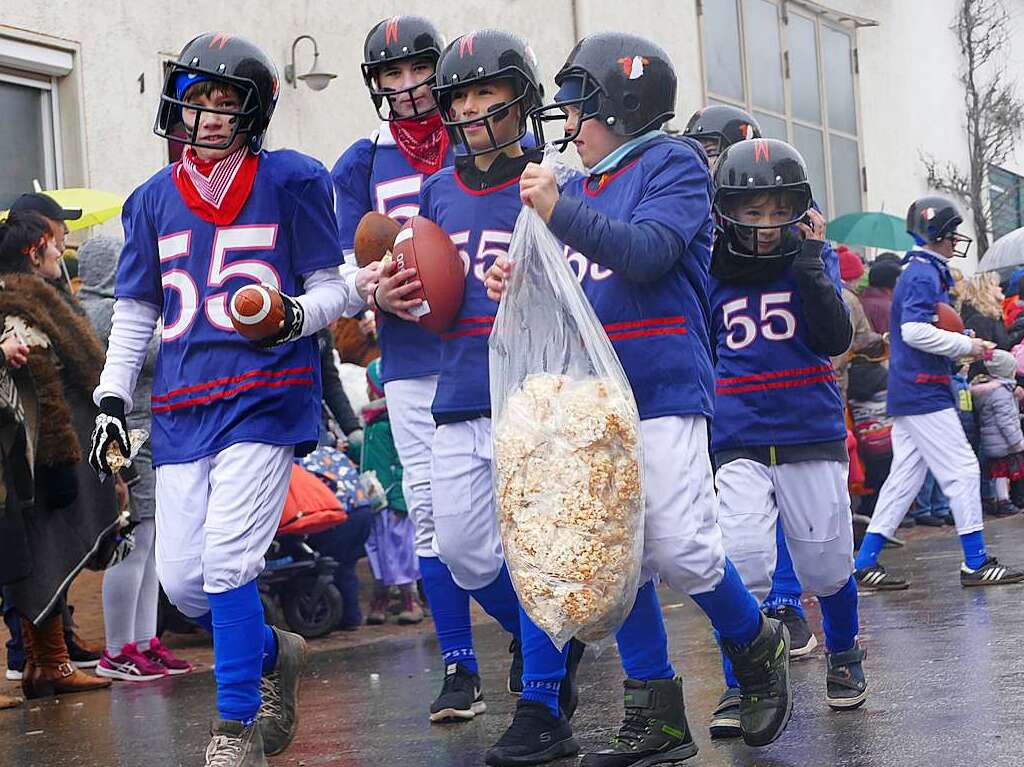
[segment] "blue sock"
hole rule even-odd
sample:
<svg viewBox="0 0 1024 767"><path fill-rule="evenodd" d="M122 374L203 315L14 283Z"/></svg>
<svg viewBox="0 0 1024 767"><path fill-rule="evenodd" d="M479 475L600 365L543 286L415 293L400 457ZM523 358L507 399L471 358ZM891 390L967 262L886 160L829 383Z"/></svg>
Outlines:
<svg viewBox="0 0 1024 767"><path fill-rule="evenodd" d="M438 557L419 557L418 562L425 592L431 611L444 665L460 663L473 674L479 673L473 642L470 615L469 594L455 583L448 567Z"/></svg>
<svg viewBox="0 0 1024 767"><path fill-rule="evenodd" d="M804 612L800 601L800 597L803 589L796 574L786 542L781 519L776 525L777 559L775 570L773 574L771 590L762 604L762 609L771 609L787 605L804 618Z"/></svg>
<svg viewBox="0 0 1024 767"><path fill-rule="evenodd" d="M519 624L521 628L523 663L523 688L522 699L544 703L555 716L560 715L559 698L560 683L564 677L569 648L568 642L560 653L556 648L548 636L531 621L525 612L520 608Z"/></svg>
<svg viewBox="0 0 1024 767"><path fill-rule="evenodd" d="M668 640L662 612L653 581L648 581L639 589L633 608L616 634L616 638L623 668L628 678L643 681L675 678L675 671L668 657Z"/></svg>
<svg viewBox="0 0 1024 767"><path fill-rule="evenodd" d="M885 537L879 533L867 532L864 537L856 557L855 564L855 569L862 570L873 566L877 564L879 556L885 544Z"/></svg>
<svg viewBox="0 0 1024 767"><path fill-rule="evenodd" d="M982 566L988 557L982 531L975 531L975 532L959 535L965 558L965 562L968 568L975 570Z"/></svg>
<svg viewBox="0 0 1024 767"><path fill-rule="evenodd" d="M855 579L851 576L843 587L831 596L818 598L821 607L826 646L830 653L844 652L853 648L859 629L858 604L858 593Z"/></svg>
<svg viewBox="0 0 1024 767"><path fill-rule="evenodd" d="M247 584L225 592L208 595L212 616L214 646L215 676L217 684L217 708L221 719L239 721L247 725L255 719L261 703L259 687L265 643L264 617L257 584L254 579Z"/></svg>
<svg viewBox="0 0 1024 767"><path fill-rule="evenodd" d="M731 561L726 557L723 577L719 584L712 591L690 596L708 616L713 626L724 640L737 644L747 644L756 637L760 629L762 617L758 604L743 582Z"/></svg>
<svg viewBox="0 0 1024 767"><path fill-rule="evenodd" d="M264 625L264 639L261 670L264 675L268 674L272 672L276 663L278 652L278 646L276 636L270 625Z"/></svg>
<svg viewBox="0 0 1024 767"><path fill-rule="evenodd" d="M499 622L506 631L516 637L520 637L520 608L518 598L514 590L506 565L503 565L498 575L492 583L482 588L472 590L469 592L489 615Z"/></svg>

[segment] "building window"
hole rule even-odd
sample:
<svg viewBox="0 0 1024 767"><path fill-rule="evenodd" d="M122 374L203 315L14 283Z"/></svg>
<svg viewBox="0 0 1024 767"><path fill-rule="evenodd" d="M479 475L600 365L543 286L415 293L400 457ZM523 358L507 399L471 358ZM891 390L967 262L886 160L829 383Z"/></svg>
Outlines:
<svg viewBox="0 0 1024 767"><path fill-rule="evenodd" d="M22 193L33 191L35 181L44 189L58 188L62 183L62 166L60 154L58 97L54 78L0 68L0 114L4 115L0 123L0 153L3 170L0 174L0 210L5 209Z"/></svg>
<svg viewBox="0 0 1024 767"><path fill-rule="evenodd" d="M775 0L698 0L705 68L705 85L708 102L733 104L748 110L756 117L765 136L786 140L798 149L806 161L814 197L828 219L862 210L862 182L856 84L856 51L852 31L813 13Z"/></svg>
<svg viewBox="0 0 1024 767"><path fill-rule="evenodd" d="M990 185L988 189L990 209L991 231L993 241L1023 226L1024 201L1022 197L1024 193L1024 178L1018 175L996 166L989 166L988 180Z"/></svg>

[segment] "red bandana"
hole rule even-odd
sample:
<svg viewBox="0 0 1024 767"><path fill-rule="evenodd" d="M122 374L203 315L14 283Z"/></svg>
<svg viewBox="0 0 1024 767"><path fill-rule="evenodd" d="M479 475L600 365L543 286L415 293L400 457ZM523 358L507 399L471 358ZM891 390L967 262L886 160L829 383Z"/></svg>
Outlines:
<svg viewBox="0 0 1024 767"><path fill-rule="evenodd" d="M259 161L258 156L250 153L246 147L241 148L227 157L217 161L204 160L196 155L195 148L190 146L185 149L179 162L172 167L172 177L186 205L199 217L218 226L229 225L236 219L246 202L252 189Z"/></svg>
<svg viewBox="0 0 1024 767"><path fill-rule="evenodd" d="M416 120L410 119L391 122L391 132L399 149L414 169L427 175L431 175L442 168L449 146L449 139L447 131L443 126L439 113L435 111L428 117Z"/></svg>

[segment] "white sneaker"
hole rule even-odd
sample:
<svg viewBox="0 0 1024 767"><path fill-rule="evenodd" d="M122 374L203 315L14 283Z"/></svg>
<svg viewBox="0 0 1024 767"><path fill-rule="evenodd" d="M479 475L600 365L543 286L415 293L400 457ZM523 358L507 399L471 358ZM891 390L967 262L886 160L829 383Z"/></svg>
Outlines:
<svg viewBox="0 0 1024 767"><path fill-rule="evenodd" d="M23 678L23 672L15 669L7 669L5 676L8 681L21 681Z"/></svg>

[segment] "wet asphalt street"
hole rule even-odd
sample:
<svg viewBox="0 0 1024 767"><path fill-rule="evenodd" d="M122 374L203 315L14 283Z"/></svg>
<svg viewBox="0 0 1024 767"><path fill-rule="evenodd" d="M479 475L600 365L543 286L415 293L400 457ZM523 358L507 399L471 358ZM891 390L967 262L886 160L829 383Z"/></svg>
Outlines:
<svg viewBox="0 0 1024 767"><path fill-rule="evenodd" d="M868 652L869 699L860 711L832 713L824 703L824 658L822 648L792 666L796 700L790 727L776 743L759 751L735 742L710 742L706 724L721 691L718 657L706 619L688 601L662 590L674 664L685 680L688 718L701 752L686 765L877 767L896 765L987 767L1024 764L1024 586L964 590L958 584L959 545L953 531L912 541L907 549L884 552L882 562L913 580L907 592L861 595L861 639ZM303 689L301 731L292 748L269 763L283 767L480 766L487 748L509 723L515 700L504 692L508 664L507 637L495 624L485 623L475 629L489 712L461 725L429 725L426 709L440 687L442 670L433 638L425 634L314 655ZM142 685L116 684L112 691L30 703L21 709L0 712L0 767L202 766L213 699L213 674L201 673ZM621 712L621 672L614 647L597 658L587 655L580 670L581 704L573 724L583 749L598 747L617 728ZM991 523L986 531L990 550L1008 564L1024 564L1024 518ZM821 641L820 614L813 603L807 614ZM572 759L554 763L559 767L577 764Z"/></svg>

